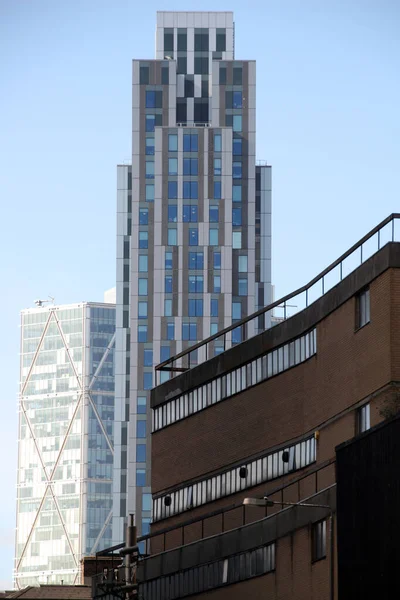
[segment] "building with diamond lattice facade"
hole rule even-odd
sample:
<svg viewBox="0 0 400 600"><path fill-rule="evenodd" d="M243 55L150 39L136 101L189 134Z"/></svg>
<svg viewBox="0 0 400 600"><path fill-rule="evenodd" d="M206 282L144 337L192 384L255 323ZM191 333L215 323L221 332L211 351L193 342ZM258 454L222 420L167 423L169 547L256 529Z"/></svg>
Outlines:
<svg viewBox="0 0 400 600"><path fill-rule="evenodd" d="M115 305L102 303L81 303L61 306L52 306L23 310L21 317L21 370L19 400L19 434L15 576L15 586L20 589L28 585L57 583L72 584L80 582L80 559L111 544L112 475L113 460Z"/></svg>

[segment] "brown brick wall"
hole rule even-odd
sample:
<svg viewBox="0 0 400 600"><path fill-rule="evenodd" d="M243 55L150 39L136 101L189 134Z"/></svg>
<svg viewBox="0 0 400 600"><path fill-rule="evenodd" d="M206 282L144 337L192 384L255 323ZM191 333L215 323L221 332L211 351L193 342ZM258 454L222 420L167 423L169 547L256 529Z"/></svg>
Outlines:
<svg viewBox="0 0 400 600"><path fill-rule="evenodd" d="M355 332L355 298L352 298L317 325L317 355L305 363L154 434L152 438L152 488L154 493L215 470L316 429L335 415L354 405L391 381L392 377L400 378L400 360L398 369L391 366L391 349L395 358L400 352L400 346L391 328L390 313L392 308L395 323L400 322L400 304L394 291L400 286L400 271L391 268L371 283L371 322ZM321 433L319 454L325 457L332 456L334 446L354 434L354 416L348 415L342 421L343 431L329 433L328 428Z"/></svg>

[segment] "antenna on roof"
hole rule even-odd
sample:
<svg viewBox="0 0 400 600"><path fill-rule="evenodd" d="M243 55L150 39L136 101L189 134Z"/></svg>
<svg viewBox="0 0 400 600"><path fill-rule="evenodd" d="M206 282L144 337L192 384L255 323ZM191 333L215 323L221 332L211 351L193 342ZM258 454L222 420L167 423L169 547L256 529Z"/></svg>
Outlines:
<svg viewBox="0 0 400 600"><path fill-rule="evenodd" d="M43 307L45 303L46 304L50 304L50 302L53 306L55 303L55 298L49 295L49 297L48 295L49 300L42 300L38 299L33 303L35 303L37 307Z"/></svg>

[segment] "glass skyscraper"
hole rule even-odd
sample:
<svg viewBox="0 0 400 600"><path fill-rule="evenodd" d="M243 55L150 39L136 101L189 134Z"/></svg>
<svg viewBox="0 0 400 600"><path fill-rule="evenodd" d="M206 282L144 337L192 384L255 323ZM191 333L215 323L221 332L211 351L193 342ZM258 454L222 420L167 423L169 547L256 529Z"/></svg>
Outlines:
<svg viewBox="0 0 400 600"><path fill-rule="evenodd" d="M19 431L15 584L18 589L40 583L69 584L80 583L80 558L111 545L112 489L114 445L114 377L115 305L90 302L63 306L52 306L23 310L21 316L21 368L19 402Z"/></svg>
<svg viewBox="0 0 400 600"><path fill-rule="evenodd" d="M256 164L256 62L235 59L234 49L234 25L232 12L157 12L156 60L133 60L132 132L132 164L118 166L116 380L114 500L113 543L124 540L124 519L128 513L135 513L139 534L148 532L151 515L150 462L150 441L151 425L148 395L154 383L153 366L271 302L271 168ZM230 344L241 341L240 329L234 331ZM215 342L213 353L222 352L222 344ZM194 351L189 358L194 365L199 358Z"/></svg>

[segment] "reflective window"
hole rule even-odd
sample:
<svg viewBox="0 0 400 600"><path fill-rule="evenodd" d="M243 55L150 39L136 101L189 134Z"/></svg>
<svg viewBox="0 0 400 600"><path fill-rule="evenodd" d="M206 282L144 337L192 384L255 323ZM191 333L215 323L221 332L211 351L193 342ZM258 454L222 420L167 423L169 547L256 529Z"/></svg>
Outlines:
<svg viewBox="0 0 400 600"><path fill-rule="evenodd" d="M316 561L326 557L326 520L322 520L312 525L312 560Z"/></svg>
<svg viewBox="0 0 400 600"><path fill-rule="evenodd" d="M139 269L138 267L139 272L147 272L148 270L148 256L146 255L139 255L138 260Z"/></svg>
<svg viewBox="0 0 400 600"><path fill-rule="evenodd" d="M186 199L197 199L198 197L198 182L196 181L183 181L183 198Z"/></svg>
<svg viewBox="0 0 400 600"><path fill-rule="evenodd" d="M154 184L146 184L146 190L145 197L146 201L154 201L154 197L155 191L154 192L155 187Z"/></svg>
<svg viewBox="0 0 400 600"><path fill-rule="evenodd" d="M148 232L146 231L139 231L139 248L142 249L147 249L148 247Z"/></svg>
<svg viewBox="0 0 400 600"><path fill-rule="evenodd" d="M177 245L177 229L168 228L168 245Z"/></svg>
<svg viewBox="0 0 400 600"><path fill-rule="evenodd" d="M140 414L146 414L146 412L147 400L145 396L143 397L139 397L141 396L137 397L137 413Z"/></svg>
<svg viewBox="0 0 400 600"><path fill-rule="evenodd" d="M238 295L241 296L247 296L248 286L248 284L247 279L239 279L238 282Z"/></svg>
<svg viewBox="0 0 400 600"><path fill-rule="evenodd" d="M138 342L147 342L147 325L138 325Z"/></svg>
<svg viewBox="0 0 400 600"><path fill-rule="evenodd" d="M242 116L240 115L233 115L233 131L236 132L241 132L242 130Z"/></svg>
<svg viewBox="0 0 400 600"><path fill-rule="evenodd" d="M211 323L210 326L210 336L215 335L218 331L218 323Z"/></svg>
<svg viewBox="0 0 400 600"><path fill-rule="evenodd" d="M201 275L189 275L188 282L189 284L188 289L189 293L203 293L203 276Z"/></svg>
<svg viewBox="0 0 400 600"><path fill-rule="evenodd" d="M168 137L168 150L171 151L177 151L178 149L178 138L177 134L169 134Z"/></svg>
<svg viewBox="0 0 400 600"><path fill-rule="evenodd" d="M183 323L182 326L182 339L186 341L188 340L195 341L197 340L197 324L195 323Z"/></svg>
<svg viewBox="0 0 400 600"><path fill-rule="evenodd" d="M148 292L148 282L147 278L139 278L138 283L138 295L141 296L147 296Z"/></svg>
<svg viewBox="0 0 400 600"><path fill-rule="evenodd" d="M148 493L144 493L142 496L142 510L145 511L151 511L152 507L152 495Z"/></svg>
<svg viewBox="0 0 400 600"><path fill-rule="evenodd" d="M142 301L138 302L138 318L141 319L146 319L148 315L148 305L147 301Z"/></svg>
<svg viewBox="0 0 400 600"><path fill-rule="evenodd" d="M198 317L203 316L203 300L201 299L189 299L188 302L188 313L189 317Z"/></svg>
<svg viewBox="0 0 400 600"><path fill-rule="evenodd" d="M169 158L168 161L168 174L171 175L178 175L178 159L176 158Z"/></svg>
<svg viewBox="0 0 400 600"><path fill-rule="evenodd" d="M211 299L210 313L211 317L218 317L218 299Z"/></svg>
<svg viewBox="0 0 400 600"><path fill-rule="evenodd" d="M168 251L166 252L165 253L165 270L168 270L173 268L173 263L172 252Z"/></svg>
<svg viewBox="0 0 400 600"><path fill-rule="evenodd" d="M222 150L222 135L220 134L215 134L214 137L214 151L217 152L221 152Z"/></svg>
<svg viewBox="0 0 400 600"><path fill-rule="evenodd" d="M148 535L150 532L150 527L151 519L149 518L142 518L142 535Z"/></svg>
<svg viewBox="0 0 400 600"><path fill-rule="evenodd" d="M370 292L368 288L359 294L356 300L357 304L357 328L360 328L367 324L370 320Z"/></svg>
<svg viewBox="0 0 400 600"><path fill-rule="evenodd" d="M233 170L233 178L237 178L240 179L242 178L242 162L238 161L234 161L232 166Z"/></svg>
<svg viewBox="0 0 400 600"><path fill-rule="evenodd" d="M212 246L218 246L219 240L219 230L217 229L210 229L209 232L209 245Z"/></svg>
<svg viewBox="0 0 400 600"><path fill-rule="evenodd" d="M241 238L241 232L237 232L235 230L232 234L232 248L235 249L241 249L242 245Z"/></svg>
<svg viewBox="0 0 400 600"><path fill-rule="evenodd" d="M219 252L214 252L214 254L213 265L214 269L221 269L221 253Z"/></svg>
<svg viewBox="0 0 400 600"><path fill-rule="evenodd" d="M371 426L370 421L370 404L368 403L358 409L358 414L357 412L358 420L358 433L362 433L370 429Z"/></svg>
<svg viewBox="0 0 400 600"><path fill-rule="evenodd" d="M240 272L247 273L248 271L248 259L247 255L240 255L238 258L238 271Z"/></svg>
<svg viewBox="0 0 400 600"><path fill-rule="evenodd" d="M145 163L145 174L146 178L154 178L154 161L152 160L146 160Z"/></svg>
<svg viewBox="0 0 400 600"><path fill-rule="evenodd" d="M160 361L163 362L169 359L170 357L170 346L161 346L160 351Z"/></svg>
<svg viewBox="0 0 400 600"><path fill-rule="evenodd" d="M214 199L221 199L222 188L221 185L221 181L215 181L214 184Z"/></svg>
<svg viewBox="0 0 400 600"><path fill-rule="evenodd" d="M217 176L221 176L222 172L222 159L218 158L214 158L214 175Z"/></svg>
<svg viewBox="0 0 400 600"><path fill-rule="evenodd" d="M242 189L241 185L236 185L234 184L232 188L232 198L233 202L241 202L242 200Z"/></svg>
<svg viewBox="0 0 400 600"><path fill-rule="evenodd" d="M165 299L164 302L164 316L172 316L172 299Z"/></svg>
<svg viewBox="0 0 400 600"><path fill-rule="evenodd" d="M154 155L155 147L155 142L154 137L146 136L146 152L145 150L146 155Z"/></svg>
<svg viewBox="0 0 400 600"><path fill-rule="evenodd" d="M138 469L137 467L136 472L136 485L139 486L144 487L146 484L146 473L145 469Z"/></svg>
<svg viewBox="0 0 400 600"><path fill-rule="evenodd" d="M155 121L156 119L155 115L146 115L145 120L145 128L146 132L153 132L155 127Z"/></svg>
<svg viewBox="0 0 400 600"><path fill-rule="evenodd" d="M241 303L239 302L233 302L232 305L232 319L235 320L241 320L242 317L241 312Z"/></svg>
<svg viewBox="0 0 400 600"><path fill-rule="evenodd" d="M146 91L145 96L145 102L146 108L155 108L156 106L156 95L155 91Z"/></svg>
<svg viewBox="0 0 400 600"><path fill-rule="evenodd" d="M216 275L215 275L213 280L214 282L214 293L220 293L221 291L221 277Z"/></svg>

